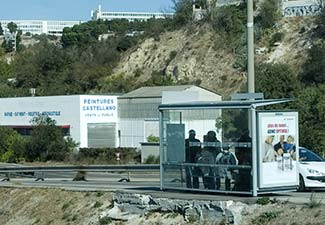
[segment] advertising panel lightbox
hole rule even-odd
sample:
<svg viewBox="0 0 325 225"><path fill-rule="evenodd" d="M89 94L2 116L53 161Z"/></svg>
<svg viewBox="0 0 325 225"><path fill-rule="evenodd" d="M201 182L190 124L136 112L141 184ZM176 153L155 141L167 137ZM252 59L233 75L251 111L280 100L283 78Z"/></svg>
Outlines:
<svg viewBox="0 0 325 225"><path fill-rule="evenodd" d="M290 186L298 185L299 181L298 160L298 147L299 143L298 130L298 112L258 112L258 154L259 178L259 188L266 188Z"/></svg>

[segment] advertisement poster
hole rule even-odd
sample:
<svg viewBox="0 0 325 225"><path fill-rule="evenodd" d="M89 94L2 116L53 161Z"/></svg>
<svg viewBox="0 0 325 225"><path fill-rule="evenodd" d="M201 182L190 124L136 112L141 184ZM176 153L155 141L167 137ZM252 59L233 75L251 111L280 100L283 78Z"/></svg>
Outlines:
<svg viewBox="0 0 325 225"><path fill-rule="evenodd" d="M260 112L258 115L258 148L259 182L259 188L266 188L298 185L299 177L297 166L298 166L298 142L299 144L298 135L298 112Z"/></svg>

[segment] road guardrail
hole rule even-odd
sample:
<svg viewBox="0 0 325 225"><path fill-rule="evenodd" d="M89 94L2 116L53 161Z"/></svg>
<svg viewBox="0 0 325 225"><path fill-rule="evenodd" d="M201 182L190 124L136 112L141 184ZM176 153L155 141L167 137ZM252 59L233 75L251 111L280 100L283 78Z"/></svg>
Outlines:
<svg viewBox="0 0 325 225"><path fill-rule="evenodd" d="M160 167L159 164L151 164L141 165L136 164L134 165L90 165L68 166L20 166L0 167L0 174L6 174L6 178L1 181L10 181L11 174L17 174L21 173L26 174L30 173L41 172L41 176L35 180L44 180L44 172L128 172L128 178L124 178L119 181L125 181L130 182L130 173L135 171L144 172L159 172ZM36 176L31 176L34 177Z"/></svg>

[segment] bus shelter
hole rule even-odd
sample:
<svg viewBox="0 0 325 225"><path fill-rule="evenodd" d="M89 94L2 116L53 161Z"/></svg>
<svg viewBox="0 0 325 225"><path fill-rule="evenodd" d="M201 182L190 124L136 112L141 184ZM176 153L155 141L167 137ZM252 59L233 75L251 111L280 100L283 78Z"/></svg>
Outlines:
<svg viewBox="0 0 325 225"><path fill-rule="evenodd" d="M204 192L243 194L255 196L259 194L295 190L299 182L298 161L298 152L295 147L299 144L298 129L298 113L294 111L268 111L263 107L292 101L288 99L274 99L262 100L244 100L209 102L191 102L176 104L163 104L159 105L160 119L160 190L171 189Z"/></svg>

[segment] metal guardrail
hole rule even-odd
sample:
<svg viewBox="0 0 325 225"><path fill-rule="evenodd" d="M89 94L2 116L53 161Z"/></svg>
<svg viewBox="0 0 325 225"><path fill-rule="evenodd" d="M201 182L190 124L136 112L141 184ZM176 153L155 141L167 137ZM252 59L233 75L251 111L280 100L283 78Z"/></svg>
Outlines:
<svg viewBox="0 0 325 225"><path fill-rule="evenodd" d="M156 171L160 169L160 168L159 164L148 164L146 165L104 165L70 166L36 166L30 167L26 166L12 167L0 167L0 173L4 173L35 172L117 172L140 171Z"/></svg>
<svg viewBox="0 0 325 225"><path fill-rule="evenodd" d="M135 171L146 172L158 172L160 168L159 164L148 164L146 165L91 165L69 166L26 166L4 167L0 167L0 173L7 175L2 181L10 181L11 174L17 174L21 176L22 175L18 173L31 173L40 172L42 176L28 176L31 177L36 178L36 182L40 180L44 181L44 172L127 172L128 174L127 178L123 178L118 181L125 181L130 182L130 173Z"/></svg>

